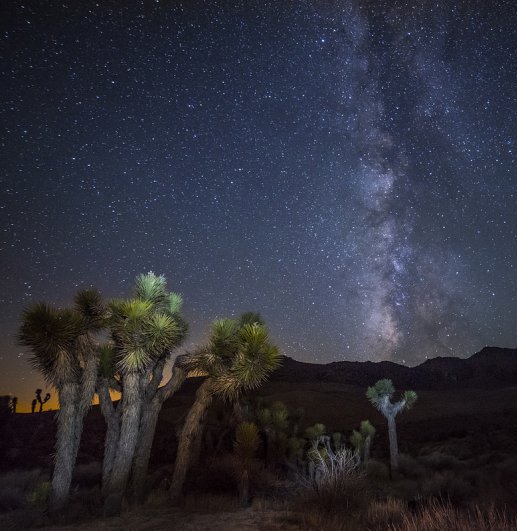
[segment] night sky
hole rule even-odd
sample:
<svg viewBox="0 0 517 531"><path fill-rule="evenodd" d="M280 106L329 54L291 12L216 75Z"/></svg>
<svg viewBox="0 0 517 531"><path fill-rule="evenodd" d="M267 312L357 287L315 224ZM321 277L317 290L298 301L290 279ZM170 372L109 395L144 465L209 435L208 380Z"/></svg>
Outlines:
<svg viewBox="0 0 517 531"><path fill-rule="evenodd" d="M1 240L0 393L16 393L26 403L43 378L29 370L26 352L15 343L21 310L30 302L44 300L63 306L69 304L78 289L95 285L107 298L129 296L135 275L144 272L164 273L172 290L182 293L191 330L187 347L202 341L211 320L249 310L261 311L284 354L303 361L391 360L412 365L438 355L468 356L486 345L517 347L517 173L515 168L517 10L513 0L416 1L158 1L150 2L3 0L1 9Z"/></svg>

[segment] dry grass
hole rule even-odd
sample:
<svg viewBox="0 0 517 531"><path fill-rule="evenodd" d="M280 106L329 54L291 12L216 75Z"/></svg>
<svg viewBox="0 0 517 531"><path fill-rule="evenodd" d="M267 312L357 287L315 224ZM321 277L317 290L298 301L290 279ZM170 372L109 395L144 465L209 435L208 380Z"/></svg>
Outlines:
<svg viewBox="0 0 517 531"><path fill-rule="evenodd" d="M465 510L461 510L452 506L449 502L445 503L436 500L432 500L420 506L414 513L407 510L401 513L400 522L392 524L386 528L390 531L412 531L416 530L423 531L441 531L449 529L456 531L514 531L517 527L517 518L510 518L503 512L492 507L482 511L478 506Z"/></svg>

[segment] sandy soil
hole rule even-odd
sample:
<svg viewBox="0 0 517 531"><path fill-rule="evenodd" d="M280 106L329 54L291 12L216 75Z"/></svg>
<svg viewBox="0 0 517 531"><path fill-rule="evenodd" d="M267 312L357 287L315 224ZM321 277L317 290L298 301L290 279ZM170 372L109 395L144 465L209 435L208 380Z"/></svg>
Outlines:
<svg viewBox="0 0 517 531"><path fill-rule="evenodd" d="M152 530L212 531L272 531L276 530L287 531L296 531L302 529L297 525L289 521L289 516L285 511L267 510L261 510L253 507L230 512L222 512L206 514L184 513L178 510L169 510L141 511L117 517L93 521L83 524L76 524L72 526L55 526L38 528L45 531L101 530L133 531Z"/></svg>

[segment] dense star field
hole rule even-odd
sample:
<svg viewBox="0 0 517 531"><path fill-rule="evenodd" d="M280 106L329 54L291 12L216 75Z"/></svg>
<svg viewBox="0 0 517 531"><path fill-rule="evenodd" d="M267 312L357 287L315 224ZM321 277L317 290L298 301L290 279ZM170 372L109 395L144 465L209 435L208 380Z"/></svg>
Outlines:
<svg viewBox="0 0 517 531"><path fill-rule="evenodd" d="M248 310L261 311L283 353L304 361L389 360L411 364L439 355L467 356L486 345L517 346L517 175L515 166L517 20L514 1L319 1L51 2L6 0L1 6L1 144L2 298L0 390L28 402L42 378L28 371L27 354L14 342L20 314L28 302L43 300L66 306L80 287L97 286L106 297L129 296L134 275L151 270L166 275L170 288L183 294L191 330L188 346L201 341L212 319Z"/></svg>

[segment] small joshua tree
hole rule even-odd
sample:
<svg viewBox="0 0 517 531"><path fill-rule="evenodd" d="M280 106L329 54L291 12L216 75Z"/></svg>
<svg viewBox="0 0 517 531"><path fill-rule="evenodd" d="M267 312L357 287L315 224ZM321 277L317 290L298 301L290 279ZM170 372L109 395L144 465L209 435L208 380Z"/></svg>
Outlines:
<svg viewBox="0 0 517 531"><path fill-rule="evenodd" d="M277 401L268 407L261 407L257 412L257 417L258 423L265 435L266 448L265 457L266 468L274 468L280 456L284 455L287 448L287 431L289 427L289 412L286 406L281 401Z"/></svg>
<svg viewBox="0 0 517 531"><path fill-rule="evenodd" d="M390 379L380 379L374 386L367 389L366 396L370 401L382 414L387 419L389 436L390 452L390 464L392 472L398 469L398 448L396 428L396 423L395 421L397 414L405 409L410 409L414 404L417 399L417 394L413 391L405 391L399 401L394 403L391 402L395 389Z"/></svg>
<svg viewBox="0 0 517 531"><path fill-rule="evenodd" d="M367 466L370 454L372 440L376 431L373 425L367 420L361 422L359 431L354 430L350 438L350 441L352 445L360 454L364 466Z"/></svg>
<svg viewBox="0 0 517 531"><path fill-rule="evenodd" d="M34 409L37 403L39 403L39 410L40 414L43 410L43 407L45 403L49 401L51 397L50 393L46 393L45 397L42 400L41 394L42 396L42 389L36 389L35 393L36 397L36 399L35 397L36 403L34 405Z"/></svg>
<svg viewBox="0 0 517 531"><path fill-rule="evenodd" d="M249 478L253 463L259 444L260 439L258 429L255 423L248 422L243 422L236 427L236 435L234 443L234 453L236 460L236 470L238 478L238 485L240 504L244 507L248 505L250 500L249 487Z"/></svg>

